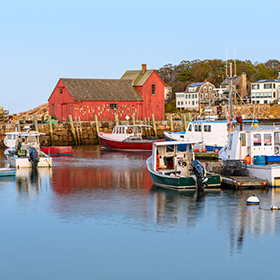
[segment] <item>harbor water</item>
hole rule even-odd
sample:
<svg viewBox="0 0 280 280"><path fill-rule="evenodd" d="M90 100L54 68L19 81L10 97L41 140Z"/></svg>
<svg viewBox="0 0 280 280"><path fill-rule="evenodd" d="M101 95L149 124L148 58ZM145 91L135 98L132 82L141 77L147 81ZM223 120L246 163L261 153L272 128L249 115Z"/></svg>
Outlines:
<svg viewBox="0 0 280 280"><path fill-rule="evenodd" d="M15 177L0 179L0 280L24 279L33 280L42 279L119 279L123 280L152 279L273 279L279 276L277 245L280 239L280 211L260 210L259 206L280 205L280 189L254 190L255 195L260 199L260 205L247 206L246 201L252 194L252 190L235 191L231 190L208 190L203 193L192 191L173 191L154 187L146 167L146 159L150 156L150 152L123 152L103 150L98 146L84 146L75 148L72 156L53 158L53 167L49 169L18 169ZM0 159L1 167L8 166L1 149Z"/></svg>

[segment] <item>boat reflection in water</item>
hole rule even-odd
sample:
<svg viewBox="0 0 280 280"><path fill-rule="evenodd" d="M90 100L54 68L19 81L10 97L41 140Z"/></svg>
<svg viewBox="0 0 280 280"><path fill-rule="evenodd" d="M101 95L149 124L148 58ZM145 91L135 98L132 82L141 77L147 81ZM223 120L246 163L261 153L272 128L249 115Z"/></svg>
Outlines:
<svg viewBox="0 0 280 280"><path fill-rule="evenodd" d="M16 176L16 181L17 191L20 193L35 194L40 192L42 188L49 189L49 182L52 175L52 168L20 168L22 169L17 169Z"/></svg>

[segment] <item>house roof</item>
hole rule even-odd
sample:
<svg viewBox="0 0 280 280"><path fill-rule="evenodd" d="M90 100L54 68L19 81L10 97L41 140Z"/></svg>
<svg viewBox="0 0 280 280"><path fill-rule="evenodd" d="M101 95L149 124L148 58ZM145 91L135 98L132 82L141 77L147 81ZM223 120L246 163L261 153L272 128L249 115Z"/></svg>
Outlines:
<svg viewBox="0 0 280 280"><path fill-rule="evenodd" d="M69 92L75 99L80 100L91 100L100 101L105 100L128 101L142 101L143 99L139 92L132 86L132 80L107 79L74 79L62 78L61 80Z"/></svg>
<svg viewBox="0 0 280 280"><path fill-rule="evenodd" d="M204 82L195 82L197 83L193 83L188 86L189 87L193 87L200 86L206 83Z"/></svg>
<svg viewBox="0 0 280 280"><path fill-rule="evenodd" d="M238 83L241 79L241 76L236 76L232 78L232 84L234 85ZM230 78L228 75L221 84L222 85L229 85L230 83Z"/></svg>
<svg viewBox="0 0 280 280"><path fill-rule="evenodd" d="M271 82L280 82L280 80L278 79L268 79L264 80L260 80L256 82L253 83L258 83Z"/></svg>
<svg viewBox="0 0 280 280"><path fill-rule="evenodd" d="M141 70L133 70L131 71L126 71L122 77L121 76L121 80L133 80L133 86L143 86L144 84L155 70L146 70L143 74Z"/></svg>

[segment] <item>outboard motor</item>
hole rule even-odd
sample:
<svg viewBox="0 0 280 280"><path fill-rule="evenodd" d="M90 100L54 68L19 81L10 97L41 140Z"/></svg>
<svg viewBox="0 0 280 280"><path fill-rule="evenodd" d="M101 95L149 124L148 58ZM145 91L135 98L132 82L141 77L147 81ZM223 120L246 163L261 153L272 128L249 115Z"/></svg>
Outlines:
<svg viewBox="0 0 280 280"><path fill-rule="evenodd" d="M206 187L207 187L207 180L208 180L205 176L205 170L203 166L198 160L193 160L191 164L192 164L194 173L197 179L197 185L198 189L202 189Z"/></svg>
<svg viewBox="0 0 280 280"><path fill-rule="evenodd" d="M29 156L29 161L31 162L32 166L32 168L36 168L38 164L39 160L38 156L38 152L37 152L36 148L32 147L31 149L30 147Z"/></svg>

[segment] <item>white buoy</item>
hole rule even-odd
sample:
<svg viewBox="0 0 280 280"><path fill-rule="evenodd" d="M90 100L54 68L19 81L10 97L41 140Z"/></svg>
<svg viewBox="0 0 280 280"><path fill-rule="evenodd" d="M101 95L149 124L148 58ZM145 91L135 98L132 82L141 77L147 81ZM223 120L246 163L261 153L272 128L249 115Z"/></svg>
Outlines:
<svg viewBox="0 0 280 280"><path fill-rule="evenodd" d="M260 203L258 197L257 198L253 192L252 196L250 196L247 200L247 205L259 205Z"/></svg>

